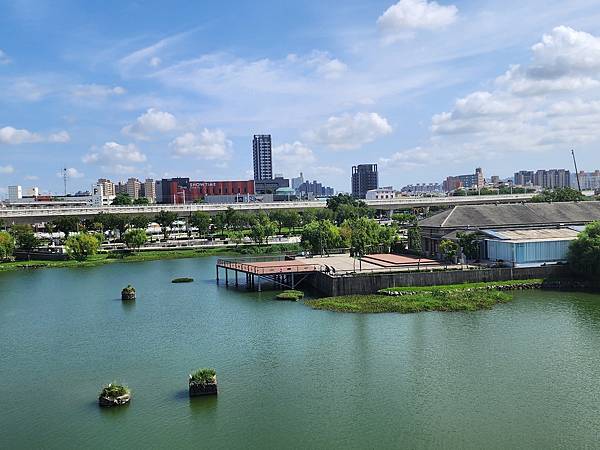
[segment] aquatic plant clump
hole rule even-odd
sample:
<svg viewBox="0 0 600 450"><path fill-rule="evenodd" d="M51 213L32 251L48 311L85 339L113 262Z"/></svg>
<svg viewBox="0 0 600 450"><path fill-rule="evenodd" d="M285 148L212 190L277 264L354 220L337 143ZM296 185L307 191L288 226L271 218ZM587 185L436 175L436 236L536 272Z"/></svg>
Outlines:
<svg viewBox="0 0 600 450"><path fill-rule="evenodd" d="M194 279L192 278L186 277L182 277L180 278L176 278L172 280L172 283L189 283L194 281Z"/></svg>
<svg viewBox="0 0 600 450"><path fill-rule="evenodd" d="M135 288L130 285L129 284L126 288L122 289L121 294L122 300L135 300L136 296L136 292Z"/></svg>
<svg viewBox="0 0 600 450"><path fill-rule="evenodd" d="M303 298L304 298L304 292L296 290L287 290L278 294L276 297L279 300L286 300L297 301Z"/></svg>
<svg viewBox="0 0 600 450"><path fill-rule="evenodd" d="M376 294L368 295L356 295L333 297L311 300L307 302L312 308L317 309L341 312L372 313L383 313L387 312L408 313L427 311L473 311L485 309L491 309L494 305L511 301L513 296L504 292L494 291L438 290L440 291L414 293L397 297Z"/></svg>
<svg viewBox="0 0 600 450"><path fill-rule="evenodd" d="M216 377L216 370L209 368L205 368L203 369L199 369L190 375L190 380L194 381L194 382L202 384L206 384L213 381Z"/></svg>
<svg viewBox="0 0 600 450"><path fill-rule="evenodd" d="M131 393L129 389L125 386L114 383L111 383L103 388L99 396L99 405L103 407L108 407L124 405L130 402L131 398Z"/></svg>
<svg viewBox="0 0 600 450"><path fill-rule="evenodd" d="M218 393L216 373L214 369L207 368L203 369L200 369L189 375L189 394L192 398L194 396L215 395Z"/></svg>

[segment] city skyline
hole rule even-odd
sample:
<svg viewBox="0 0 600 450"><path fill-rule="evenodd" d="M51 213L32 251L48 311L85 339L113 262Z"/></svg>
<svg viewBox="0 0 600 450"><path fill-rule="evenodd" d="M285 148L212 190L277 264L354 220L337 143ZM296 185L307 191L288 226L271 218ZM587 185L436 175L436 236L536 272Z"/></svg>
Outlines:
<svg viewBox="0 0 600 450"><path fill-rule="evenodd" d="M302 172L341 191L350 191L350 169L354 164L378 163L381 185L439 182L452 173L469 173L475 165L504 178L521 169L562 168L572 170L569 149L576 148L580 169L597 170L595 124L599 117L600 17L592 1L519 3L404 0L400 1L348 2L335 8L310 1L297 6L274 3L217 5L110 4L84 7L74 2L14 2L0 7L0 198L7 196L7 185L38 186L56 193L62 192L62 167L67 166L71 191L86 189L98 178L138 179L189 176L195 179L247 179L252 177L252 135L264 133L273 135L273 171L291 178ZM588 54L584 65L576 55ZM135 30L129 26L132 16L136 21ZM543 7L543 17L534 13Z"/></svg>

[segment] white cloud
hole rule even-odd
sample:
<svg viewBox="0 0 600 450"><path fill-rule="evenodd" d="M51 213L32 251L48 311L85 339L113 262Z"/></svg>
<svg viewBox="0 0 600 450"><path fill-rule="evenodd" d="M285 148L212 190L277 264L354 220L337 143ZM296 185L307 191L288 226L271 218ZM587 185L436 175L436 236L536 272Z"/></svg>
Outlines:
<svg viewBox="0 0 600 450"><path fill-rule="evenodd" d="M324 145L333 150L347 150L356 149L379 138L392 132L392 128L387 119L374 112L359 112L354 115L347 114L329 117L324 125L315 130L310 131L306 134L306 138L317 144Z"/></svg>
<svg viewBox="0 0 600 450"><path fill-rule="evenodd" d="M277 169L278 172L281 171L285 173L295 173L305 169L308 166L312 167L316 160L313 150L308 147L300 141L296 141L292 143L286 143L273 148L273 153L274 165Z"/></svg>
<svg viewBox="0 0 600 450"><path fill-rule="evenodd" d="M72 87L72 93L75 97L88 98L104 99L110 96L117 96L125 94L126 90L122 87L118 86L112 86L93 84L82 84Z"/></svg>
<svg viewBox="0 0 600 450"><path fill-rule="evenodd" d="M150 59L149 64L151 67L155 68L161 65L162 61L160 57L155 56Z"/></svg>
<svg viewBox="0 0 600 450"><path fill-rule="evenodd" d="M63 130L59 132L51 134L48 136L47 141L53 143L66 143L70 141L70 137L69 133Z"/></svg>
<svg viewBox="0 0 600 450"><path fill-rule="evenodd" d="M151 108L137 118L135 122L122 128L122 133L129 136L135 137L136 139L145 140L149 139L150 135L158 133L164 133L175 130L177 127L177 121L174 115L170 113L157 110Z"/></svg>
<svg viewBox="0 0 600 450"><path fill-rule="evenodd" d="M475 158L492 158L512 152L516 154L562 150L576 146L595 149L600 142L600 136L597 131L600 120L600 37L561 26L555 28L532 47L532 58L529 64L513 66L502 76L496 80L495 89L488 91L477 91L455 101L452 110L434 115L431 122L431 142L418 152L400 152L387 159L384 164L411 164L418 160L418 154L427 154L434 162L446 158L462 159Z"/></svg>
<svg viewBox="0 0 600 450"><path fill-rule="evenodd" d="M170 144L175 156L194 156L200 159L211 160L222 160L231 158L230 150L231 152L232 142L228 140L225 133L220 129L210 130L206 128L199 133L188 132L174 139Z"/></svg>
<svg viewBox="0 0 600 450"><path fill-rule="evenodd" d="M24 177L24 179L30 181L34 181L39 180L39 177L34 175L28 175Z"/></svg>
<svg viewBox="0 0 600 450"><path fill-rule="evenodd" d="M84 174L75 168L71 167L66 169L67 177L71 179L76 179L85 177L84 176ZM62 178L64 174L63 173L62 171L56 173L56 177Z"/></svg>
<svg viewBox="0 0 600 450"><path fill-rule="evenodd" d="M454 5L443 6L434 1L420 0L400 0L399 2L391 6L378 18L377 23L381 31L392 41L404 37L408 37L412 35L415 30L423 29L432 30L442 28L456 22L458 10Z"/></svg>
<svg viewBox="0 0 600 450"><path fill-rule="evenodd" d="M14 173L15 170L13 166L11 165L8 165L4 166L0 166L0 174L10 174Z"/></svg>
<svg viewBox="0 0 600 450"><path fill-rule="evenodd" d="M0 144L4 144L15 145L27 143L33 143L42 141L42 137L38 134L25 129L16 129L10 126L5 126L7 127L0 128Z"/></svg>
<svg viewBox="0 0 600 450"><path fill-rule="evenodd" d="M82 161L87 164L98 164L102 169L110 172L123 174L133 172L136 164L145 162L147 158L145 154L141 152L135 144L120 144L116 142L107 142L100 148L92 148L92 151L83 157Z"/></svg>
<svg viewBox="0 0 600 450"><path fill-rule="evenodd" d="M7 54L1 49L0 50L0 64L7 64L11 62L11 61Z"/></svg>

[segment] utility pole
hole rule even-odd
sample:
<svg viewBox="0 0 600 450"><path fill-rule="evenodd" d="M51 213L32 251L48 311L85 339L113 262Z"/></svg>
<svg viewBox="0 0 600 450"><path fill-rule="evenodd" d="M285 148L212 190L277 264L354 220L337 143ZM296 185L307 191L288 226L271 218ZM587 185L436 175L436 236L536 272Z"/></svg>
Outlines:
<svg viewBox="0 0 600 450"><path fill-rule="evenodd" d="M581 187L580 183L579 172L577 166L574 150L573 148L572 150L571 150L574 163L575 170L576 174L577 183L579 192L581 192Z"/></svg>
<svg viewBox="0 0 600 450"><path fill-rule="evenodd" d="M64 191L64 196L68 195L67 194L67 169L64 165L63 167L63 173Z"/></svg>

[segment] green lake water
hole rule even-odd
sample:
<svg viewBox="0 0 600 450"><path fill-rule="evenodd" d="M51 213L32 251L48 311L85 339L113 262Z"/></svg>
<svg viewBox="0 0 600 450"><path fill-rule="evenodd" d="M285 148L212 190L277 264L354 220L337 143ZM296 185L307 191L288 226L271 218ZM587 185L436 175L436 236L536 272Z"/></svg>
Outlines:
<svg viewBox="0 0 600 450"><path fill-rule="evenodd" d="M600 448L600 295L532 291L515 293L515 301L492 310L472 313L438 313L362 315L315 311L300 303L273 301L274 292L248 292L215 285L213 257L112 265L85 269L51 269L0 273L0 449L163 448L276 448L476 448ZM220 391L218 397L188 399L187 374L198 367L215 367ZM99 409L96 397L103 384L113 381L123 382L133 390L133 402L127 407L111 410ZM137 288L138 300L131 305L120 302L120 289L130 283ZM184 276L196 278L193 284L170 284L171 279Z"/></svg>

